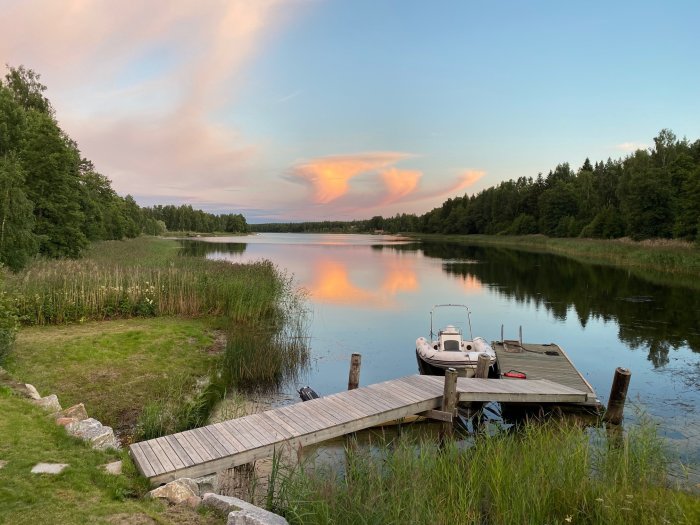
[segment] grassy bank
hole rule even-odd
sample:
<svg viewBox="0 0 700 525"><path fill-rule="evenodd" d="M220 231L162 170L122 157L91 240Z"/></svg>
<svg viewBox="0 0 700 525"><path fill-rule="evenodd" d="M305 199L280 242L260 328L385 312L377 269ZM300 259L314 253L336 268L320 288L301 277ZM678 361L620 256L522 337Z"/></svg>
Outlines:
<svg viewBox="0 0 700 525"><path fill-rule="evenodd" d="M514 434L499 433L477 437L472 447L464 448L452 442L441 450L432 442L415 442L409 439L400 439L372 451L358 450L349 452L345 473L320 468L278 475L275 505L292 523L319 524L413 523L466 524L559 523L622 524L697 523L700 518L700 500L695 496L669 486L666 474L669 461L652 425L648 424L633 428L619 441L609 441L602 431L587 432L579 428L552 422L544 425L531 424Z"/></svg>
<svg viewBox="0 0 700 525"><path fill-rule="evenodd" d="M421 235L412 237L431 242L442 242L500 246L530 251L545 252L571 257L585 262L610 265L631 270L647 277L656 277L666 281L671 280L697 287L700 274L700 247L696 244L679 241L664 240L634 241L627 239L604 240L594 239L551 238L540 235L513 236L459 235Z"/></svg>
<svg viewBox="0 0 700 525"><path fill-rule="evenodd" d="M37 261L21 273L6 276L6 290L25 328L13 355L7 357L7 367L17 377L34 383L42 392L52 391L69 402L85 402L92 413L118 428L125 429L137 418L136 438L148 438L205 424L209 413L226 392L233 389L274 388L305 364L309 354L306 346L303 299L293 287L292 280L267 261L241 265L180 255L178 241L144 237L132 240L95 243L83 260ZM217 337L218 351L212 351L214 327L226 337Z"/></svg>
<svg viewBox="0 0 700 525"><path fill-rule="evenodd" d="M26 327L20 333L6 368L23 381L37 385L43 395L58 392L64 407L83 402L90 415L111 426L121 435L130 434L145 406L152 400L169 396L169 385L179 385L185 392L192 392L197 381L208 377L218 365L223 352L222 343L218 341L215 320L210 318L192 319L164 317L158 318L120 320L56 326Z"/></svg>
<svg viewBox="0 0 700 525"><path fill-rule="evenodd" d="M81 524L87 523L134 524L152 523L197 524L221 524L221 517L198 513L186 507L169 509L159 502L137 498L146 492L145 480L138 476L129 462L124 461L124 474L120 476L109 475L100 466L109 462L125 458L125 454L112 451L102 452L91 449L82 442L70 437L38 408L11 394L9 390L0 385L0 460L7 462L0 470L0 522L17 525L42 523ZM57 476L32 474L30 469L39 462L64 463L70 466Z"/></svg>

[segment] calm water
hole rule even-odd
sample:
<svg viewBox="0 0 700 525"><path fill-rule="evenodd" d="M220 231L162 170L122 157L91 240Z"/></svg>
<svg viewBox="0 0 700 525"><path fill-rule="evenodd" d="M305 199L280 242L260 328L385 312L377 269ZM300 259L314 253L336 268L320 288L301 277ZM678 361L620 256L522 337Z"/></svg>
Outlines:
<svg viewBox="0 0 700 525"><path fill-rule="evenodd" d="M463 303L471 306L473 333L489 340L499 339L503 323L506 338L516 338L521 325L525 342L555 342L561 345L598 393L600 400L606 403L615 366L629 367L633 374L627 399L660 422L661 430L687 460L697 463L700 456L700 414L696 409L700 400L700 293L685 288L657 285L618 269L584 264L552 255L526 253L513 250L432 243L420 244L385 236L298 234L262 234L249 237L213 238L193 243L190 249L206 257L240 262L267 258L293 275L297 284L308 290L313 313L311 329L312 369L303 380L322 395L345 390L350 356L354 352L362 353L362 385L416 373L415 341L418 336L428 336L431 307L438 303ZM447 312L437 319L466 329L466 323ZM634 411L628 408L627 414L634 418Z"/></svg>

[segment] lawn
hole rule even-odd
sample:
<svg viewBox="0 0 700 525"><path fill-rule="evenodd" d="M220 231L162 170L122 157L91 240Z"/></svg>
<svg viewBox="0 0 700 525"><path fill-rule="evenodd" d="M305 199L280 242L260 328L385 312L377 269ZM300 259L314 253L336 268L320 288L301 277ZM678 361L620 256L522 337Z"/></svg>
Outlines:
<svg viewBox="0 0 700 525"><path fill-rule="evenodd" d="M80 402L85 404L88 414L113 427L122 434L128 434L146 404L164 395L172 385L191 387L199 378L208 377L220 358L222 341L213 318L188 319L182 318L159 317L155 318L139 318L69 325L26 327L21 330L5 368L21 381L34 384L42 395L57 394L64 408Z"/></svg>
<svg viewBox="0 0 700 525"><path fill-rule="evenodd" d="M15 525L45 523L68 525L75 524L118 524L122 525L171 524L222 524L221 517L197 512L187 507L167 508L160 502L138 498L147 491L145 480L137 476L134 468L124 452L102 452L93 450L82 442L70 437L43 412L28 401L17 397L4 387L0 386L0 461L8 462L0 471L0 522ZM59 475L31 474L30 469L38 462L65 463L70 466ZM124 475L114 476L103 471L100 466L118 459L124 459Z"/></svg>

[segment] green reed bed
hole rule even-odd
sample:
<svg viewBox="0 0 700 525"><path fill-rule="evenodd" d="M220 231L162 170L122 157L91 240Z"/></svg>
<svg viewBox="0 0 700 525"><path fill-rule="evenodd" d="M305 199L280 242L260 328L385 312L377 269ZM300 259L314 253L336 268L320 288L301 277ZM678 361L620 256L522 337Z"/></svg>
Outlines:
<svg viewBox="0 0 700 525"><path fill-rule="evenodd" d="M274 508L285 515L291 523L318 524L397 524L401 523L426 524L565 524L569 523L616 524L698 523L700 516L700 499L669 485L666 474L669 461L651 424L647 422L630 430L618 439L609 440L601 429L588 433L576 427L550 422L525 425L519 432L479 436L469 448L451 442L441 449L434 443L403 438L372 451L350 449L344 474L328 469L298 470L279 475L273 484L277 492L271 499Z"/></svg>
<svg viewBox="0 0 700 525"><path fill-rule="evenodd" d="M222 315L236 321L250 321L274 315L276 301L282 292L283 284L274 266L267 261L241 265L183 257L172 259L167 267L126 266L120 263L99 263L91 259L38 262L21 274L8 278L7 289L23 323L36 325L57 324L94 320L161 315L197 316L202 315Z"/></svg>

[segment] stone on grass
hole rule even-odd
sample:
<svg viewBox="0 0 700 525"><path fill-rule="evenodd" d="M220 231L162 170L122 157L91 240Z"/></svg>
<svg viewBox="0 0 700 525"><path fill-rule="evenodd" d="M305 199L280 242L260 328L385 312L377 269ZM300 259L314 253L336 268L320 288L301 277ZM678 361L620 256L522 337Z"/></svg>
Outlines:
<svg viewBox="0 0 700 525"><path fill-rule="evenodd" d="M34 403L50 413L61 412L62 408L56 395L52 394L41 398L37 400L33 400Z"/></svg>
<svg viewBox="0 0 700 525"><path fill-rule="evenodd" d="M42 396L39 393L35 387L31 384L24 384L24 388L22 389L22 393L27 397L31 399L38 400L40 400Z"/></svg>
<svg viewBox="0 0 700 525"><path fill-rule="evenodd" d="M8 461L6 460L0 460L0 470L8 464Z"/></svg>
<svg viewBox="0 0 700 525"><path fill-rule="evenodd" d="M203 498L202 505L215 509L224 514L228 514L228 518L227 525L288 525L287 520L283 517L249 503L237 498L218 495L219 494L206 493Z"/></svg>
<svg viewBox="0 0 700 525"><path fill-rule="evenodd" d="M74 418L79 421L85 420L89 417L83 403L78 404L63 410L54 415L55 419L62 418Z"/></svg>
<svg viewBox="0 0 700 525"><path fill-rule="evenodd" d="M175 504L187 503L190 498L199 498L197 491L197 484L190 478L180 478L157 488L149 492L148 496L155 499L162 499L166 500L170 503Z"/></svg>
<svg viewBox="0 0 700 525"><path fill-rule="evenodd" d="M122 461L115 461L101 466L108 473L114 475L122 475L122 465L123 467Z"/></svg>
<svg viewBox="0 0 700 525"><path fill-rule="evenodd" d="M56 424L57 424L64 427L72 423L77 423L78 419L70 417L60 417L55 420Z"/></svg>
<svg viewBox="0 0 700 525"><path fill-rule="evenodd" d="M103 426L99 421L93 418L89 418L84 420L68 424L65 428L69 434L90 442L92 448L100 450L105 450L109 448L119 449L119 443L115 436L112 428L107 426Z"/></svg>
<svg viewBox="0 0 700 525"><path fill-rule="evenodd" d="M70 465L66 464L54 463L39 463L32 468L31 473L42 474L58 474L62 472L66 468Z"/></svg>

